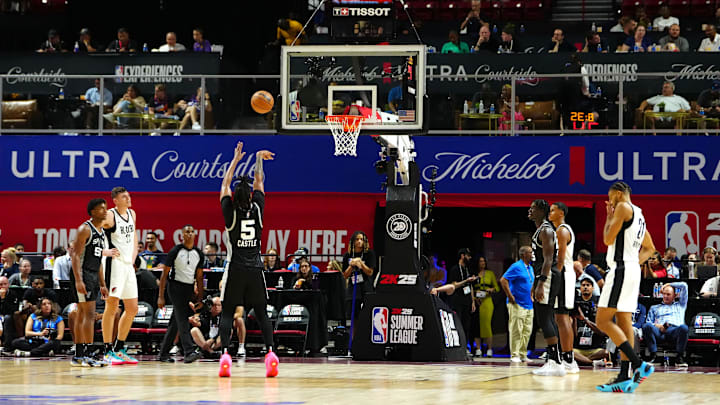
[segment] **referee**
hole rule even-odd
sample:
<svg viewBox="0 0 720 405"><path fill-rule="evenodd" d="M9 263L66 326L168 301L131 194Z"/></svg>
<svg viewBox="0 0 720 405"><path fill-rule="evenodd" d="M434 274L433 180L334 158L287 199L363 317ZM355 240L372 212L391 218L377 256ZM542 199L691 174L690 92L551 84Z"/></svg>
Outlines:
<svg viewBox="0 0 720 405"><path fill-rule="evenodd" d="M203 356L199 351L193 350L194 344L191 336L188 318L192 315L188 304L192 298L194 290L194 283L197 281L198 297L203 297L203 271L204 255L200 249L194 246L195 231L192 225L185 225L182 230L183 243L175 246L169 252L165 263L158 266L163 272L161 277L157 304L160 310L165 306L165 287L169 277L169 296L174 305L172 317L160 348L159 360L165 362L174 362L169 356L169 350L178 331L184 354L184 363L191 363Z"/></svg>

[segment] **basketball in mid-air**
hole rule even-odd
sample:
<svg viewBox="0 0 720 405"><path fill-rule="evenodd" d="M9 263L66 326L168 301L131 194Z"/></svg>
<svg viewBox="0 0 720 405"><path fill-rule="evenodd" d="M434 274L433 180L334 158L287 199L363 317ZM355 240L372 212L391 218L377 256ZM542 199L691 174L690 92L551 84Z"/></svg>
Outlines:
<svg viewBox="0 0 720 405"><path fill-rule="evenodd" d="M251 105L254 111L260 114L264 114L270 111L274 104L274 98L268 91L261 90L254 93L251 99Z"/></svg>

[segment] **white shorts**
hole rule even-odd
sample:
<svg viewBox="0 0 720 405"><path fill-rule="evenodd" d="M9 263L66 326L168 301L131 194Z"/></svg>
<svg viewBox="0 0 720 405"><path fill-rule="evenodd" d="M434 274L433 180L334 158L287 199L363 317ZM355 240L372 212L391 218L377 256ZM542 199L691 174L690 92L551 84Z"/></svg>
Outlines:
<svg viewBox="0 0 720 405"><path fill-rule="evenodd" d="M134 268L133 266L113 259L110 264L110 279L108 285L109 296L121 299L138 299L138 294L137 281Z"/></svg>
<svg viewBox="0 0 720 405"><path fill-rule="evenodd" d="M609 270L599 299L598 307L609 308L615 308L619 312L625 312L634 313L637 308L641 277L641 270L638 263L627 263L620 264L614 269Z"/></svg>
<svg viewBox="0 0 720 405"><path fill-rule="evenodd" d="M574 307L574 303L576 295L576 290L575 286L576 280L576 274L572 269L569 271L565 270L561 272L561 283L560 290L554 305L554 309L559 309L572 310Z"/></svg>

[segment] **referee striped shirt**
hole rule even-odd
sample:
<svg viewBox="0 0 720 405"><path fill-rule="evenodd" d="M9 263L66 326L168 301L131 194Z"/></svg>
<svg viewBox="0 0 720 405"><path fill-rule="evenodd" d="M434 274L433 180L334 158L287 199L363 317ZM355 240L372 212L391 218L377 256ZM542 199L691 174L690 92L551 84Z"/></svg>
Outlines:
<svg viewBox="0 0 720 405"><path fill-rule="evenodd" d="M203 268L204 259L204 255L200 249L196 247L189 249L180 244L172 248L168 254L166 261L166 266L171 267L168 279L187 284L194 284L196 271Z"/></svg>
<svg viewBox="0 0 720 405"><path fill-rule="evenodd" d="M647 315L647 322L655 324L662 324L667 323L671 325L677 326L685 324L685 315L688 299L688 285L684 282L676 282L669 285L674 288L677 295L677 300L669 305L663 303L652 306Z"/></svg>

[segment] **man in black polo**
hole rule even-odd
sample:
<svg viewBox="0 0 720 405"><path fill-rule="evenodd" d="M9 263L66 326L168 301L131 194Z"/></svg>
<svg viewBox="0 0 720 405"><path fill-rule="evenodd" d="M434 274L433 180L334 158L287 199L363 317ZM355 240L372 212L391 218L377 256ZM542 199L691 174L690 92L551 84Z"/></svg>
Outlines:
<svg viewBox="0 0 720 405"><path fill-rule="evenodd" d="M161 309L165 307L165 287L169 277L169 295L173 305L173 312L172 317L160 348L159 361L170 362L174 361L169 357L169 350L178 331L183 350L185 363L191 363L203 356L198 351L194 350L194 346L190 331L189 317L192 313L188 304L191 300L193 295L195 282L197 283L198 297L203 297L203 273L204 255L200 249L194 246L195 236L195 230L191 225L187 225L182 228L183 243L172 248L168 254L165 264L158 265L163 271L160 282L160 288L157 305Z"/></svg>
<svg viewBox="0 0 720 405"><path fill-rule="evenodd" d="M456 291L449 297L450 305L457 314L461 321L462 326L468 342L472 341L469 336L471 323L471 314L475 311L472 295L472 288L465 284L471 277L469 266L472 256L469 248L463 248L458 251L458 264L454 266L449 270L447 278L447 284L456 284Z"/></svg>

